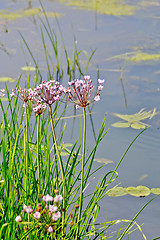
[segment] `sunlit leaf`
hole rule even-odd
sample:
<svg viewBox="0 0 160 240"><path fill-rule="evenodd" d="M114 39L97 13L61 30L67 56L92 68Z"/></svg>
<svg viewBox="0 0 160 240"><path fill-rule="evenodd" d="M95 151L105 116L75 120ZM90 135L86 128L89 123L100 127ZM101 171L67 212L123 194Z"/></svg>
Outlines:
<svg viewBox="0 0 160 240"><path fill-rule="evenodd" d="M94 161L101 163L107 164L112 163L113 163L113 161L106 158L97 158L99 159L94 159Z"/></svg>
<svg viewBox="0 0 160 240"><path fill-rule="evenodd" d="M131 115L125 114L123 114L113 113L113 115L119 118L125 120L123 121L117 122L111 125L114 127L122 127L120 128L126 127L130 127L130 126L135 129L143 129L148 126L151 126L147 124L140 121L147 119L150 119L154 117L154 116L158 114L158 112L156 112L156 108L153 109L153 112L152 110L148 111L145 111L144 108L137 113ZM124 122L125 121L127 122Z"/></svg>
<svg viewBox="0 0 160 240"><path fill-rule="evenodd" d="M115 197L119 196L123 196L127 194L127 192L125 188L121 187L115 187L111 189L110 189L107 194L109 196Z"/></svg>
<svg viewBox="0 0 160 240"><path fill-rule="evenodd" d="M15 82L15 79L13 79L10 77L0 77L0 82Z"/></svg>
<svg viewBox="0 0 160 240"><path fill-rule="evenodd" d="M160 194L160 188L152 188L151 191L153 194Z"/></svg>
<svg viewBox="0 0 160 240"><path fill-rule="evenodd" d="M131 124L131 127L135 129L143 129L147 126L144 124L136 123L132 123L134 124Z"/></svg>
<svg viewBox="0 0 160 240"><path fill-rule="evenodd" d="M142 186L139 186L135 187L130 187L126 188L127 193L133 196L139 197L143 197L148 196L151 192L151 191L148 187Z"/></svg>
<svg viewBox="0 0 160 240"><path fill-rule="evenodd" d="M36 68L31 66L25 66L20 68L24 71L36 71Z"/></svg>
<svg viewBox="0 0 160 240"><path fill-rule="evenodd" d="M122 128L126 128L130 127L131 124L128 122L124 122L121 121L117 122L111 125L114 127Z"/></svg>

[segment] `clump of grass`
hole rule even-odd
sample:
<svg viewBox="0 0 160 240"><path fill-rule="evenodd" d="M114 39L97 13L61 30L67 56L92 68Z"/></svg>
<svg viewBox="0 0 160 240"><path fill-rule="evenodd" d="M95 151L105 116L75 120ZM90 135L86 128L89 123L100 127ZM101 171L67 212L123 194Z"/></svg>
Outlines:
<svg viewBox="0 0 160 240"><path fill-rule="evenodd" d="M0 235L1 239L39 239L110 239L121 239L132 232L132 228L135 226L141 231L141 226L134 222L145 206L140 210L132 220L125 220L105 221L99 224L97 221L100 210L99 201L108 194L107 189L117 176L117 170L125 156L134 142L144 130L137 135L127 149L114 170L106 173L98 182L91 194L87 194L85 191L92 177L101 167L93 171L92 168L98 146L106 135L109 130L105 130L105 116L102 122L99 132L95 138L95 144L91 152L86 153L86 136L87 106L96 101L100 101L100 92L103 88L103 80L98 79L99 85L94 96L92 82L89 76L83 74L78 59L80 52L74 52L73 65L70 61L64 44L64 49L68 66L68 81L69 87L66 88L60 84L63 78L63 69L59 59L56 33L51 30L46 14L47 26L42 22L44 28L50 38L57 61L57 71L53 74L50 68L48 55L46 55L46 60L48 68L48 76L53 80L47 81L42 81L42 76L36 61L32 53L24 39L26 45L36 66L36 76L31 89L30 86L30 72L28 75L28 87L23 89L19 88L20 76L16 87L11 94L6 84L6 95L8 100L5 106L0 98L0 105L2 113L2 117L0 125L1 129L0 151L2 160L0 164L1 173L0 178L0 222L1 226L0 231ZM65 130L65 123L57 138L57 130L60 119L64 116L67 105L65 103L63 111L61 105L68 100L74 103L77 107L82 108L83 113L80 122L80 139L73 143L71 149L66 151L67 155L63 157L63 137ZM112 233L112 227L118 223L122 224L116 233ZM76 73L76 66L83 79L74 80ZM42 37L44 48L46 48L42 30ZM85 71L86 72L91 58L89 58ZM112 234L107 235L106 230ZM0 94L4 94L3 89ZM144 239L146 238L142 231Z"/></svg>

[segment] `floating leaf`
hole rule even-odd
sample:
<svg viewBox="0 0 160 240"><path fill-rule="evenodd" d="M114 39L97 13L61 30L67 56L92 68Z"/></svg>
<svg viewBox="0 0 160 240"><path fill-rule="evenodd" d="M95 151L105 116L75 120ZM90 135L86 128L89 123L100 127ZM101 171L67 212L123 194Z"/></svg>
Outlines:
<svg viewBox="0 0 160 240"><path fill-rule="evenodd" d="M132 123L134 124L131 124L131 127L135 129L143 129L147 126L144 124L136 123Z"/></svg>
<svg viewBox="0 0 160 240"><path fill-rule="evenodd" d="M62 144L63 148L72 147L74 145L71 143L64 143Z"/></svg>
<svg viewBox="0 0 160 240"><path fill-rule="evenodd" d="M114 162L106 158L97 158L99 159L94 159L94 161L101 163L107 164L112 163Z"/></svg>
<svg viewBox="0 0 160 240"><path fill-rule="evenodd" d="M118 121L120 122L117 122L111 125L114 127L123 128L131 127L129 126L132 125L128 122Z"/></svg>
<svg viewBox="0 0 160 240"><path fill-rule="evenodd" d="M36 68L31 66L25 66L20 68L24 71L36 71Z"/></svg>
<svg viewBox="0 0 160 240"><path fill-rule="evenodd" d="M123 196L127 194L127 192L125 188L121 187L115 187L111 189L110 189L107 194L109 196L115 197L119 196Z"/></svg>
<svg viewBox="0 0 160 240"><path fill-rule="evenodd" d="M151 191L148 187L142 186L139 186L135 187L130 187L126 188L127 193L134 196L139 197L143 197L148 196L151 192Z"/></svg>
<svg viewBox="0 0 160 240"><path fill-rule="evenodd" d="M144 111L144 108L137 113L131 115L125 114L123 114L113 113L113 115L119 118L125 120L123 121L117 122L111 125L114 127L119 127L123 128L130 127L130 126L135 129L143 129L148 126L149 126L148 124L141 122L142 120L154 118L153 117L159 113L157 111L156 113L156 108L153 109L153 112L152 110L148 111Z"/></svg>
<svg viewBox="0 0 160 240"><path fill-rule="evenodd" d="M109 190L107 194L108 196L112 196L116 197L117 196L121 196L127 194L138 197L145 197L149 195L151 194L149 193L152 193L158 195L160 194L160 188L152 188L151 191L148 187L139 185L140 186L134 187L129 187L125 188L121 187L115 187Z"/></svg>
<svg viewBox="0 0 160 240"><path fill-rule="evenodd" d="M152 188L151 191L152 193L158 195L156 194L160 194L160 188Z"/></svg>
<svg viewBox="0 0 160 240"><path fill-rule="evenodd" d="M15 79L13 79L10 77L0 77L0 82L12 82L10 83L15 82Z"/></svg>

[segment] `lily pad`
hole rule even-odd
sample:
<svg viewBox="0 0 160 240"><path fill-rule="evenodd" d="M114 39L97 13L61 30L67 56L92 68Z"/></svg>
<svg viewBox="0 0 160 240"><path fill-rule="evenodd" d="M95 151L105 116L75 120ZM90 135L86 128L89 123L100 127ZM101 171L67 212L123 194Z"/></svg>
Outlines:
<svg viewBox="0 0 160 240"><path fill-rule="evenodd" d="M10 77L0 77L0 82L12 82L10 83L15 82L15 79L14 79Z"/></svg>
<svg viewBox="0 0 160 240"><path fill-rule="evenodd" d="M152 193L157 195L160 194L160 188L152 188L151 191Z"/></svg>
<svg viewBox="0 0 160 240"><path fill-rule="evenodd" d="M148 187L142 186L139 186L135 187L130 187L126 188L127 193L133 196L140 197L144 197L148 196L151 192L151 191Z"/></svg>
<svg viewBox="0 0 160 240"><path fill-rule="evenodd" d="M148 126L151 126L147 124L140 121L147 119L147 118L150 119L154 117L154 116L158 114L158 112L156 112L156 108L153 109L153 112L152 110L148 111L144 111L144 108L137 113L131 115L125 114L123 114L113 113L113 115L123 120L124 121L117 122L111 125L114 127L118 127L122 128L131 127L135 129L143 129Z"/></svg>
<svg viewBox="0 0 160 240"><path fill-rule="evenodd" d="M119 196L123 196L127 194L127 192L125 188L121 187L115 187L111 189L110 189L107 194L109 196L115 197Z"/></svg>
<svg viewBox="0 0 160 240"><path fill-rule="evenodd" d="M94 161L101 163L107 164L112 163L114 162L106 158L97 158L99 159L94 159Z"/></svg>

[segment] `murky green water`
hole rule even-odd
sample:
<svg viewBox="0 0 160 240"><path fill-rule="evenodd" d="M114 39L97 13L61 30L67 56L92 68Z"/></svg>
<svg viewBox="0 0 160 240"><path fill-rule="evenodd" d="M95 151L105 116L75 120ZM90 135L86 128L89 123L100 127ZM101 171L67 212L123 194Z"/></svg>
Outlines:
<svg viewBox="0 0 160 240"><path fill-rule="evenodd" d="M144 107L148 110L152 110L155 106L160 112L160 34L160 18L159 13L160 5L160 1L146 1L142 0L136 1L76 1L41 1L46 11L51 13L56 12L62 15L58 19L66 46L71 56L74 44L74 35L76 36L78 49L87 51L90 55L93 50L97 49L91 62L88 73L96 82L97 74L97 64L100 71L100 78L105 78L105 87L102 95L102 99L93 109L94 113L93 118L95 130L98 131L101 121L107 111L106 126L110 129L107 135L103 141L97 153L97 158L107 158L112 160L114 164L107 164L100 174L102 174L115 166L126 149L133 139L140 131L131 128L121 129L112 127L111 124L119 120L110 113L132 114L137 112ZM0 6L1 10L0 15L0 77L11 77L17 80L22 71L21 68L27 64L34 64L23 42L19 32L23 35L42 69L43 77L46 78L47 71L40 33L40 21L37 17L33 15L22 17L30 5L25 1L4 1L0 0ZM119 177L116 183L121 183L122 187L144 185L150 188L155 187L160 187L160 177L159 173L160 165L160 114L147 122L152 126L140 136L126 156L118 171ZM104 221L106 214L109 219L123 218L131 219L143 205L153 197L153 195L143 198L138 198L127 196L114 198L106 197L101 203L102 212L100 221ZM142 228L148 239L152 239L160 235L159 225L160 213L160 199L157 198L142 212L137 221L144 224ZM40 5L38 1L32 0L30 10L39 9ZM73 141L78 135L73 137L68 130L65 137L67 142ZM94 140L93 135L88 134L88 144L94 144ZM138 232L130 238L139 240L143 238ZM83 53L81 58L85 68L86 59ZM51 17L50 22L53 27L55 26L55 19ZM88 132L91 132L90 122L88 118ZM11 14L16 12L18 11L18 19L15 14L13 19ZM68 82L67 75L64 76L64 84ZM25 81L25 75L22 76L22 86ZM4 88L4 83L0 81L0 88ZM75 130L79 123L78 119L75 123ZM11 89L14 83L7 83ZM67 122L68 126L72 120L68 120ZM95 168L101 164L95 163ZM69 105L69 111L73 110ZM3 10L7 8L7 12ZM60 43L60 50L62 46ZM8 13L8 19L6 13Z"/></svg>

